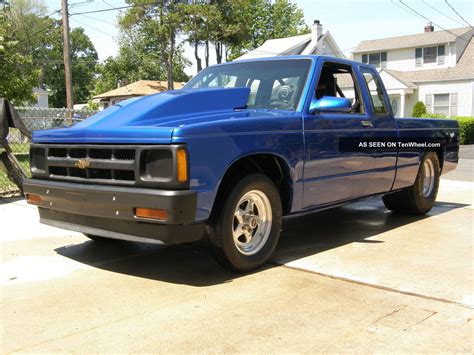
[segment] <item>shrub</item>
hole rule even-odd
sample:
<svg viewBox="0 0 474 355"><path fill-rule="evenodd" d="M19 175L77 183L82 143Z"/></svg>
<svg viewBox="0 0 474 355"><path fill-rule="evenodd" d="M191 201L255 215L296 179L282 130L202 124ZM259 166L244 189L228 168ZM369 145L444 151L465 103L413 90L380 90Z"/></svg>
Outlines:
<svg viewBox="0 0 474 355"><path fill-rule="evenodd" d="M474 144L474 117L453 117L459 122L460 128L460 138L461 144Z"/></svg>
<svg viewBox="0 0 474 355"><path fill-rule="evenodd" d="M417 101L414 105L413 107L412 114L413 117L422 117L422 115L427 113L426 107L424 103L421 101Z"/></svg>
<svg viewBox="0 0 474 355"><path fill-rule="evenodd" d="M422 115L419 117L426 118L440 118L442 119L449 118L444 115L440 114L429 114L427 113Z"/></svg>
<svg viewBox="0 0 474 355"><path fill-rule="evenodd" d="M459 124L460 130L460 144L474 144L474 117L455 116L450 118L457 120ZM425 114L421 117L430 118L446 118L445 116L437 114Z"/></svg>

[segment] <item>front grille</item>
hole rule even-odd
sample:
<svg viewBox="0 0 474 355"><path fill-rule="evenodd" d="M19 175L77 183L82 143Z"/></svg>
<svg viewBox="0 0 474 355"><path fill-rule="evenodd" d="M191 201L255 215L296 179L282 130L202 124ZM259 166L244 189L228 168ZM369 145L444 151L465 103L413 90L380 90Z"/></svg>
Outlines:
<svg viewBox="0 0 474 355"><path fill-rule="evenodd" d="M51 146L46 148L46 164L45 169L50 179L82 182L107 183L115 184L134 185L136 180L135 171L136 148L132 148L125 146L115 146L111 147L105 146Z"/></svg>

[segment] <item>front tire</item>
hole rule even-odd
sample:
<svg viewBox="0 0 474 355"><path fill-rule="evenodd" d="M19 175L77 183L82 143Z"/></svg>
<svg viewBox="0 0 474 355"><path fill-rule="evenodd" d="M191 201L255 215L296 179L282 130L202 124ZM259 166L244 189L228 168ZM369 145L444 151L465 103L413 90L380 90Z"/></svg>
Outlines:
<svg viewBox="0 0 474 355"><path fill-rule="evenodd" d="M383 196L383 202L388 209L395 212L421 215L425 214L431 210L435 202L438 191L440 178L440 165L438 157L435 152L426 152L423 157L419 169L414 185L400 191Z"/></svg>
<svg viewBox="0 0 474 355"><path fill-rule="evenodd" d="M263 265L270 257L276 248L280 235L282 220L282 209L279 193L274 183L267 176L260 174L253 174L243 178L233 187L229 189L218 199L209 224L207 228L211 249L216 260L223 266L242 272L253 270Z"/></svg>

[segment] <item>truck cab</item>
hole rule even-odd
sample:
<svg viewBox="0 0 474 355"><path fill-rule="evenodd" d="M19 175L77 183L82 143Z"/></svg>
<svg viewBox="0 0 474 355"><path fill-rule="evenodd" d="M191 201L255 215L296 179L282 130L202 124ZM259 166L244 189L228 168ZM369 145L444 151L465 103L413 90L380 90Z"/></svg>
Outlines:
<svg viewBox="0 0 474 355"><path fill-rule="evenodd" d="M206 236L217 261L240 272L260 267L272 254L278 242L283 218L337 206L372 196L382 196L386 207L395 212L426 214L435 202L440 175L455 168L458 158L458 126L455 120L394 118L385 89L378 73L373 67L352 61L320 56L292 56L233 62L205 68L182 89L124 101L72 127L35 132L31 152L31 178L24 185L28 200L38 206L42 223L82 232L93 239L117 239L168 244L194 241Z"/></svg>

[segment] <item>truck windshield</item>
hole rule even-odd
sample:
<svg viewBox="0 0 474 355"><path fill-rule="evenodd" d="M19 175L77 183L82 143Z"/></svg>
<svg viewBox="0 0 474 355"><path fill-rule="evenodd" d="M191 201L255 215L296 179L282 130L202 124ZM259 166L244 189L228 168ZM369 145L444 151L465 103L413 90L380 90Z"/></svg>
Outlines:
<svg viewBox="0 0 474 355"><path fill-rule="evenodd" d="M204 69L185 85L184 89L221 87L225 88L240 87L249 87L251 92L247 104L247 108L257 108L291 110L296 110L306 81L311 64L311 60L307 59L287 59L285 60L275 60L248 62L237 62L230 64L221 65Z"/></svg>

